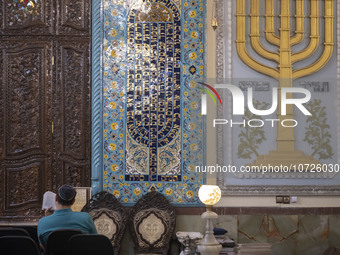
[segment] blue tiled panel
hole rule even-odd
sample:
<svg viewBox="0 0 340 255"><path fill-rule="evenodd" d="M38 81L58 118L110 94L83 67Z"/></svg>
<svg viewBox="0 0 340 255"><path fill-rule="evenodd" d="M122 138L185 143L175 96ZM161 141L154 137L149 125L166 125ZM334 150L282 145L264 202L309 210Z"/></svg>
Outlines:
<svg viewBox="0 0 340 255"><path fill-rule="evenodd" d="M121 203L135 203L144 193L153 188L164 194L174 205L187 206L199 204L198 193L199 186L204 183L204 176L194 170L205 163L205 122L200 113L201 91L196 87L196 83L205 79L205 27L206 5L204 0L181 1L157 0L147 1L102 1L102 8L96 8L97 14L93 16L101 19L101 26L93 26L93 39L100 36L101 40L93 40L93 51L98 53L93 56L93 115L101 114L100 119L93 116L92 163L93 191L107 190L120 198ZM97 52L100 47L101 53Z"/></svg>

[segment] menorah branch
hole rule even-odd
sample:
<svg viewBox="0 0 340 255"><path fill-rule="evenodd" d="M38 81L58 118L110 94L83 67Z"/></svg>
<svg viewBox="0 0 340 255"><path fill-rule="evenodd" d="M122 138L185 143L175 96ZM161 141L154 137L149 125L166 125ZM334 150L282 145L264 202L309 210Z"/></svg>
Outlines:
<svg viewBox="0 0 340 255"><path fill-rule="evenodd" d="M327 63L331 57L333 53L334 42L333 35L333 25L334 17L333 13L334 11L333 6L334 8L333 0L325 0L325 17L324 15L325 22L325 26L324 31L325 29L324 49L322 54L318 60L317 60L312 64L308 66L294 71L293 73L293 77L294 79L306 76L316 72L323 68Z"/></svg>
<svg viewBox="0 0 340 255"><path fill-rule="evenodd" d="M259 18L260 15L259 10L259 0L252 0L252 5L250 16L251 27L251 31L250 35L251 45L255 52L259 54L261 56L267 59L274 60L277 64L280 61L279 54L269 51L263 47L263 46L260 40L260 36L259 25L260 27Z"/></svg>
<svg viewBox="0 0 340 255"><path fill-rule="evenodd" d="M237 33L236 44L237 52L241 60L251 68L257 71L266 75L269 75L270 77L279 78L279 74L278 70L275 69L268 66L257 61L252 57L251 57L246 48L245 29L245 15L246 17L245 10L245 0L238 0L237 3L236 19L237 21Z"/></svg>
<svg viewBox="0 0 340 255"><path fill-rule="evenodd" d="M290 44L291 42L291 46L293 46L302 42L304 38L304 0L298 0L300 1L296 1L296 12L295 16L296 24L295 34L291 39Z"/></svg>
<svg viewBox="0 0 340 255"><path fill-rule="evenodd" d="M278 46L280 45L280 38L275 34L274 25L274 16L275 18L274 11L273 0L266 0L266 6L265 19L266 27L264 33L265 31L265 36L267 41L272 44Z"/></svg>
<svg viewBox="0 0 340 255"><path fill-rule="evenodd" d="M311 28L310 37L310 42L308 46L303 50L300 52L296 53L292 55L292 63L293 63L304 60L314 54L318 47L319 43L319 18L320 20L319 11L319 0L311 0L311 5L310 26L310 30Z"/></svg>

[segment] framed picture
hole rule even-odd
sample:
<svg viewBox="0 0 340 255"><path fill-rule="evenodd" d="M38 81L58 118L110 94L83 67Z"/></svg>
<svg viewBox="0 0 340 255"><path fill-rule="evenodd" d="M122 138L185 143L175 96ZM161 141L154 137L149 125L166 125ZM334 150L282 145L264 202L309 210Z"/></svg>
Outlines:
<svg viewBox="0 0 340 255"><path fill-rule="evenodd" d="M216 15L218 20L216 54L217 79L212 81L223 99L223 107L217 107L216 131L217 135L217 168L221 169L218 174L218 183L224 195L269 195L273 194L300 195L340 195L340 152L339 107L340 49L337 39L340 33L340 2L324 1L315 7L312 2L294 1L289 8L283 8L275 1L246 1L242 0L228 1L221 0L216 2ZM296 18L294 28L280 19L286 14ZM308 27L304 27L304 19L313 19ZM232 89L242 96L236 97ZM236 115L234 107L239 107Z"/></svg>
<svg viewBox="0 0 340 255"><path fill-rule="evenodd" d="M71 208L73 211L77 211L80 212L87 202L90 200L91 196L91 187L73 187L76 189L77 193L75 198L75 202L72 206Z"/></svg>

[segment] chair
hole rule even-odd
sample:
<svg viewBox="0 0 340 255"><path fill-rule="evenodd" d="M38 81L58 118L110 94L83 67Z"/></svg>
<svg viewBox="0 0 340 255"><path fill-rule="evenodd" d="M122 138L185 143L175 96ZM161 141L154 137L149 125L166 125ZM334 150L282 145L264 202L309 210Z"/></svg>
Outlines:
<svg viewBox="0 0 340 255"><path fill-rule="evenodd" d="M5 236L29 236L29 234L25 229L17 228L0 228L0 237Z"/></svg>
<svg viewBox="0 0 340 255"><path fill-rule="evenodd" d="M165 198L162 194L156 191L151 191L139 199L130 212L129 223L130 230L135 246L135 254L162 254L166 255L169 249L170 244L170 240L174 232L176 220L175 219L175 210L170 204L169 200Z"/></svg>
<svg viewBox="0 0 340 255"><path fill-rule="evenodd" d="M67 243L71 236L79 234L83 234L83 232L79 230L73 229L60 229L51 232L47 239L46 246L46 255L63 255L67 254Z"/></svg>
<svg viewBox="0 0 340 255"><path fill-rule="evenodd" d="M39 242L37 232L37 226L12 226L12 228L17 228L24 229L35 242L39 248Z"/></svg>
<svg viewBox="0 0 340 255"><path fill-rule="evenodd" d="M104 255L114 255L114 251L111 242L106 236L102 235L83 234L81 235L75 235L70 238L68 242L68 254L71 255L99 255L97 254Z"/></svg>
<svg viewBox="0 0 340 255"><path fill-rule="evenodd" d="M102 191L92 196L88 203L83 207L82 211L89 213L93 219L98 232L98 234L104 235L109 238L114 248L115 253L118 254L119 252L121 240L123 236L126 226L126 213L123 207L116 197L110 193L106 191Z"/></svg>
<svg viewBox="0 0 340 255"><path fill-rule="evenodd" d="M39 251L37 246L33 239L27 236L2 236L4 237L0 237L0 254L3 255L23 255L21 254L30 255L39 255Z"/></svg>

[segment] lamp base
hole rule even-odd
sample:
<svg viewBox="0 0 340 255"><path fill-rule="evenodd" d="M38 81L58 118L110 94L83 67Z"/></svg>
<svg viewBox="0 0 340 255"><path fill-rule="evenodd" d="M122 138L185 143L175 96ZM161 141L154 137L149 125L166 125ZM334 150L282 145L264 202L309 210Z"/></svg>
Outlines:
<svg viewBox="0 0 340 255"><path fill-rule="evenodd" d="M215 212L211 211L211 207L207 207L207 211L202 214L202 218L206 220L206 230L204 238L201 243L197 246L197 250L199 251L201 255L218 255L222 248L222 245L219 244L215 238L213 232L213 227L212 220L218 218L218 216Z"/></svg>
<svg viewBox="0 0 340 255"><path fill-rule="evenodd" d="M202 245L202 244L197 246L197 250L199 251L201 255L218 255L222 249L222 245L218 244L210 245Z"/></svg>

